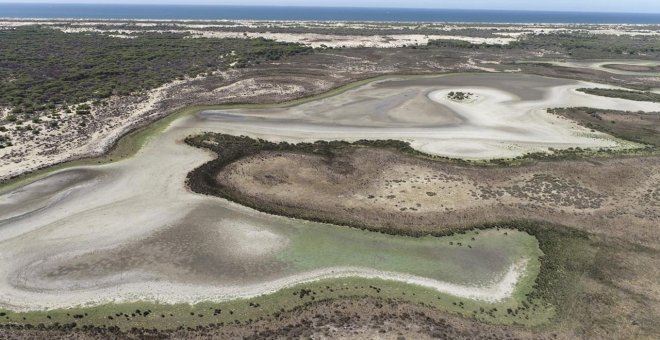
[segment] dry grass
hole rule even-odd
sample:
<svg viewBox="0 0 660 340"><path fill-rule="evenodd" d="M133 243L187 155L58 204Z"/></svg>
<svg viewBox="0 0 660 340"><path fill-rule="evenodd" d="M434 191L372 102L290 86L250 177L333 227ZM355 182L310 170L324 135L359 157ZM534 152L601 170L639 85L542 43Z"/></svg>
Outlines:
<svg viewBox="0 0 660 340"><path fill-rule="evenodd" d="M556 336L566 338L621 338L650 339L660 333L656 320L660 312L657 283L660 277L660 257L657 227L660 216L660 156L629 157L533 162L523 166L484 167L429 160L386 149L344 145L329 151L290 147L282 150L257 152L221 167L215 178L217 185L227 197L258 209L278 214L356 226L379 231L417 235L427 233L441 234L476 225L502 225L507 221L527 226L525 230L536 236L545 252L545 270L537 283L537 292L544 295L559 310L556 319L548 327L531 330L536 337ZM478 329L474 336L491 336L494 330ZM307 332L319 330L315 325L309 325ZM361 334L372 334L363 330Z"/></svg>
<svg viewBox="0 0 660 340"><path fill-rule="evenodd" d="M372 229L401 228L423 232L435 232L473 226L495 221L529 219L574 226L594 234L615 237L656 248L659 240L655 228L660 221L660 158L656 157L543 162L525 166L489 168L464 166L426 160L383 149L349 148L335 153L332 157L291 152L263 152L228 165L217 176L217 182L251 204L288 215L366 227ZM632 225L636 228L621 228Z"/></svg>
<svg viewBox="0 0 660 340"><path fill-rule="evenodd" d="M134 339L138 338L205 339L235 339L239 338L252 339L330 338L342 338L417 339L446 338L457 339L473 339L480 335L488 334L491 339L511 339L567 338L559 334L551 333L541 336L532 332L509 326L493 326L435 311L421 306L393 300L384 300L364 297L330 301L319 301L282 314L276 317L239 325L211 325L192 328L182 327L176 330L162 331L153 331L141 329L124 332L115 329L93 328L79 328L69 329L62 327L47 330L36 328L12 327L0 328L0 338L23 339L41 338L47 333L49 339Z"/></svg>

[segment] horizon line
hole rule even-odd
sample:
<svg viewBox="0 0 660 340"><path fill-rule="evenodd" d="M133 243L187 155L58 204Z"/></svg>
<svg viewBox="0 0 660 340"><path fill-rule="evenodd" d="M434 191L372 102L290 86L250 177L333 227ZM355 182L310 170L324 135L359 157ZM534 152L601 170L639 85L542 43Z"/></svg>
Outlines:
<svg viewBox="0 0 660 340"><path fill-rule="evenodd" d="M490 11L524 12L541 13L576 13L599 14L628 14L651 15L658 15L660 12L637 12L611 11L553 10L512 9L464 8L444 8L422 7L387 7L365 6L338 6L316 5L285 5L271 4L267 5L247 4L243 5L237 4L218 4L196 3L185 4L173 3L146 3L104 2L93 3L75 2L55 2L39 1L24 3L12 1L0 1L0 5L4 4L23 5L80 5L91 6L102 5L125 6L175 6L190 7L194 6L207 7L266 7L299 8L335 8L358 9L389 9L404 10L408 9L413 10L431 10Z"/></svg>

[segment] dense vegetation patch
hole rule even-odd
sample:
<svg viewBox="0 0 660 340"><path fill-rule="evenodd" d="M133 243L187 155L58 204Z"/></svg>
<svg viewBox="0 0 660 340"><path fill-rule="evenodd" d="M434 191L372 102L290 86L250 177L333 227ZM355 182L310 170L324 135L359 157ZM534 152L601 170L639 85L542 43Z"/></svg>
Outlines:
<svg viewBox="0 0 660 340"><path fill-rule="evenodd" d="M474 94L469 92L460 92L462 91L454 92L453 91L448 93L447 97L452 100L457 101L463 101L471 99Z"/></svg>
<svg viewBox="0 0 660 340"><path fill-rule="evenodd" d="M473 49L515 49L552 52L579 59L612 58L631 55L648 58L660 58L660 39L653 36L622 36L591 33L587 31L571 31L567 30L558 32L537 34L525 34L517 40L507 44L473 43L452 39L429 40L428 47L435 47Z"/></svg>
<svg viewBox="0 0 660 340"><path fill-rule="evenodd" d="M660 39L653 36L623 36L591 33L586 31L565 31L545 34L529 34L511 44L511 47L517 48L537 50L554 50L566 53L566 54L575 58L595 58L612 56L631 55L635 55L651 57L660 55Z"/></svg>
<svg viewBox="0 0 660 340"><path fill-rule="evenodd" d="M660 72L660 65L648 65L626 64L621 64L613 63L611 64L605 64L601 66L604 68L632 72L640 72L640 75L643 75L644 72Z"/></svg>
<svg viewBox="0 0 660 340"><path fill-rule="evenodd" d="M241 67L264 60L273 60L285 56L300 53L309 53L312 49L298 44L283 43L262 39L236 39L192 38L188 35L169 33L146 33L127 38L121 38L95 33L69 33L37 26L0 30L0 106L13 108L13 117L18 114L30 115L40 111L50 110L88 101L98 101L113 95L124 95L152 88L185 76L193 76L233 66ZM89 113L89 108L78 107L79 114Z"/></svg>
<svg viewBox="0 0 660 340"><path fill-rule="evenodd" d="M473 49L482 48L502 48L503 45L499 44L491 44L481 43L483 44L472 43L468 41L456 39L433 39L428 41L427 45L431 47L450 48L469 48Z"/></svg>
<svg viewBox="0 0 660 340"><path fill-rule="evenodd" d="M578 91L593 95L615 98L619 98L637 101L660 102L660 94L651 92L637 91L617 89L593 88L581 88L576 90Z"/></svg>
<svg viewBox="0 0 660 340"><path fill-rule="evenodd" d="M633 112L608 110L581 107L575 108L557 108L549 110L550 113L560 115L575 121L588 128L605 132L619 138L649 145L648 149L657 149L660 145L660 115L657 113Z"/></svg>

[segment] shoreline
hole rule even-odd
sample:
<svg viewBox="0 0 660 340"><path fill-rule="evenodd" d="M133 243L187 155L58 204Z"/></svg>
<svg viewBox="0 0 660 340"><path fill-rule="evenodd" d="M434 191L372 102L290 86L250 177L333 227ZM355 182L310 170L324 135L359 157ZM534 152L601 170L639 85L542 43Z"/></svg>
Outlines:
<svg viewBox="0 0 660 340"><path fill-rule="evenodd" d="M77 166L96 165L112 163L134 156L143 146L147 139L166 128L177 119L207 110L221 109L252 108L270 108L295 106L307 102L333 96L370 82L397 76L393 74L387 74L353 81L317 94L310 95L274 103L251 103L204 105L194 105L181 108L165 114L154 120L126 131L110 142L104 144L107 148L97 154L82 155L78 158L69 159L17 175L16 177L0 180L0 194L3 194L20 186L29 184L45 177L55 172ZM415 77L418 75L400 75L404 77ZM116 150L123 148L129 149L124 152ZM136 145L131 145L134 141Z"/></svg>
<svg viewBox="0 0 660 340"><path fill-rule="evenodd" d="M479 302L498 303L513 297L517 287L523 283L524 278L529 276L528 259L523 259L510 265L508 269L498 281L494 281L489 285L474 286L457 284L404 273L383 271L358 267L331 267L308 271L259 284L219 287L169 282L158 280L117 285L110 288L100 288L84 291L73 291L66 295L58 295L59 302L43 303L51 298L34 296L41 301L28 307L24 299L19 299L23 305L10 302L19 298L5 299L0 306L18 312L76 308L80 306L95 307L108 304L159 303L170 305L183 304L217 303L248 299L275 294L280 291L302 285L329 280L356 279L379 280L429 289L458 298L463 298ZM132 293L128 291L142 291L143 293ZM122 274L131 277L131 272ZM32 289L29 294L36 294ZM104 294L109 296L99 298Z"/></svg>
<svg viewBox="0 0 660 340"><path fill-rule="evenodd" d="M203 111L242 109L258 109L287 108L339 95L347 91L372 83L389 80L443 77L459 75L486 75L503 74L503 72L483 72L422 73L416 74L401 74L391 73L355 80L319 93L274 103L235 103L212 105L195 105L183 107L162 115L152 121L148 121L124 132L117 137L103 143L105 149L98 152L93 152L71 159L67 159L30 171L0 181L0 195L21 186L29 184L45 177L55 172L77 166L95 165L111 163L131 157L139 151L148 139L169 126L174 121L183 117L197 114ZM539 75L539 77L553 79L563 79L581 82L583 81L567 78L561 78ZM609 88L613 85L598 84ZM170 87L167 83L164 87Z"/></svg>
<svg viewBox="0 0 660 340"><path fill-rule="evenodd" d="M198 22L206 23L215 22L237 22L246 23L263 22L286 23L338 23L343 24L372 23L395 24L446 24L469 25L505 25L528 26L546 25L551 26L563 26L578 25L585 26L589 25L596 26L660 26L660 23L629 23L607 22L545 22L541 21L535 22L528 22L504 21L500 22L486 21L432 21L424 20L420 21L412 20L334 20L330 19L326 20L317 20L303 19L299 20L291 19L228 19L224 18L212 19L177 18L178 19L158 18L92 18L70 17L4 17L0 16L0 20L15 20L40 21L57 20L82 22L89 21L131 21L154 22L187 22L185 23ZM523 12L536 13L540 12L549 13L562 13L596 15L618 14L623 15L660 15L660 13L627 12L623 13L611 12L573 12L551 11L521 11ZM477 12L481 11L492 12L513 12L504 10L472 10ZM283 7L306 8L303 6L280 6ZM270 6L254 6L257 7L272 7ZM225 7L222 5L217 5L217 7ZM157 7L163 5L151 5ZM393 8L397 11L401 8Z"/></svg>

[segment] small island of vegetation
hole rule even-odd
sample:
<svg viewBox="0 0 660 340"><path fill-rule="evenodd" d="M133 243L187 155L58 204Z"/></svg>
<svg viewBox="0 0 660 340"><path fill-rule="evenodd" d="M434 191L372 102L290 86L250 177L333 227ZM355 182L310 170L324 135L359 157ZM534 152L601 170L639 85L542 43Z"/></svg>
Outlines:
<svg viewBox="0 0 660 340"><path fill-rule="evenodd" d="M459 91L455 92L453 91L448 93L447 98L454 101L464 101L472 99L474 96L474 94L469 92L463 92Z"/></svg>

